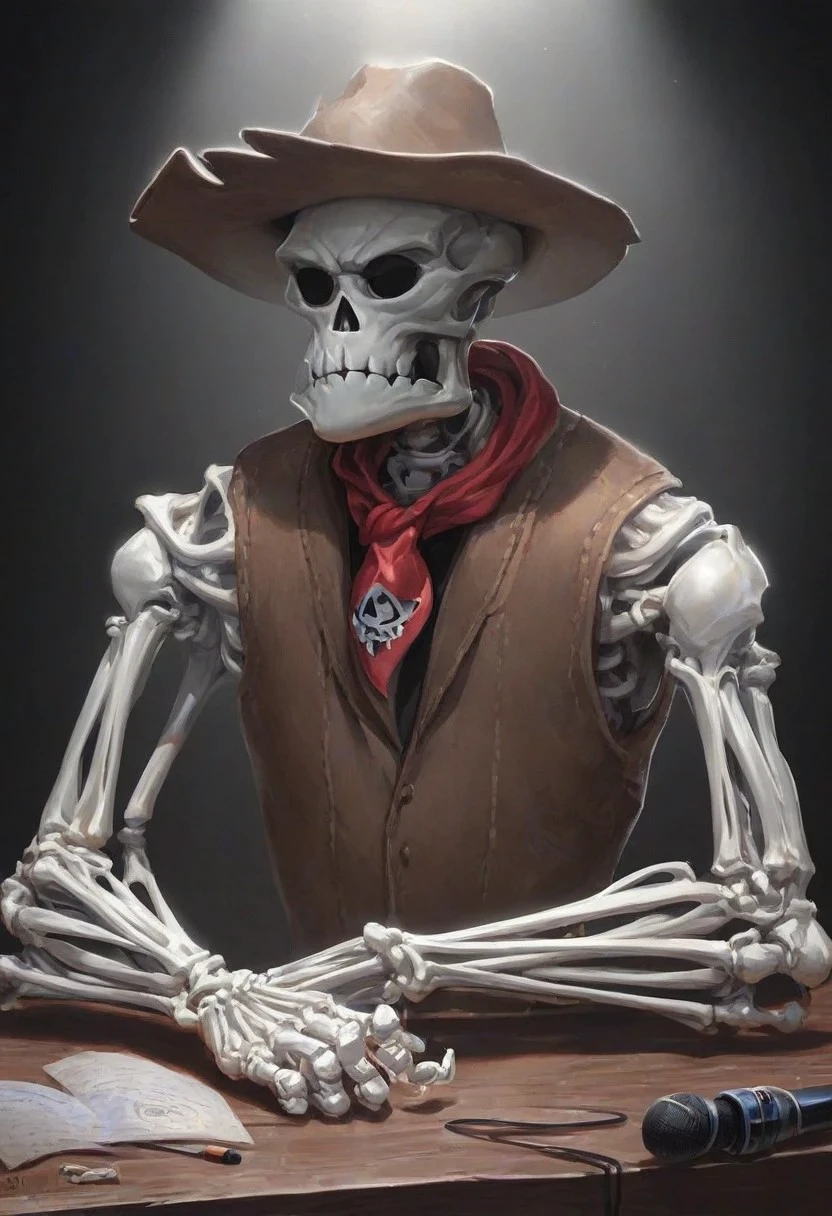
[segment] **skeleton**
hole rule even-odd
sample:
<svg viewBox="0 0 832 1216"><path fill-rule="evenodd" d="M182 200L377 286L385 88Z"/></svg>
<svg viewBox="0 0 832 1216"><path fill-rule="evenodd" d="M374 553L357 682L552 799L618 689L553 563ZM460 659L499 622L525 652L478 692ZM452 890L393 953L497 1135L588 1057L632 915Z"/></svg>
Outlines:
<svg viewBox="0 0 832 1216"><path fill-rule="evenodd" d="M710 872L700 877L683 861L649 866L578 902L507 921L429 936L368 923L361 937L260 974L229 968L182 930L156 882L146 852L145 832L167 775L209 694L245 664L236 611L233 522L228 497L231 467L210 466L197 494L146 496L136 502L145 524L114 556L111 581L123 613L106 622L110 643L87 696L33 842L2 890L2 919L24 945L20 955L0 957L0 986L7 1007L28 996L92 1000L161 1012L200 1034L224 1073L268 1085L286 1113L344 1114L354 1101L376 1110L386 1102L392 1080L419 1086L452 1080L454 1057L416 1062L425 1045L404 1028L393 1005L442 989L477 990L554 1003L575 999L664 1014L703 1032L723 1026L796 1029L807 1016L803 991L824 982L832 966L832 947L806 894L813 873L792 776L778 748L768 694L779 659L755 640L767 578L735 527L718 525L706 503L665 491L646 504L620 529L602 581L598 605L596 683L612 730L633 730L652 712L664 670L684 690L701 736L709 780L714 851ZM496 404L470 390L464 361L477 324L491 308L495 291L515 270L520 246L506 226L449 210L375 201L321 206L301 215L278 254L294 267L286 301L313 322L314 335L293 401L327 437L376 432L382 418L398 433L386 468L390 487L405 502L477 452L493 426ZM127 721L162 644L172 637L184 645L189 659L171 715L123 813L121 878L104 850L116 829L116 784ZM798 987L797 998L776 1009L757 1003L757 985L771 974L789 975ZM372 286L382 256L400 275L401 294L373 301ZM317 269L331 281L316 304L301 292L302 269ZM425 370L437 381L420 388Z"/></svg>

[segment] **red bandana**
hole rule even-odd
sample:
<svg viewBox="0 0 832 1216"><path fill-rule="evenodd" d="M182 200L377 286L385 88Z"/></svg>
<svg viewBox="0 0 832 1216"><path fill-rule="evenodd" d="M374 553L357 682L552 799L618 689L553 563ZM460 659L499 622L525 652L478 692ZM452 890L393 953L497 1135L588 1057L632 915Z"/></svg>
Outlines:
<svg viewBox="0 0 832 1216"><path fill-rule="evenodd" d="M411 505L403 508L379 485L379 472L393 445L388 434L339 445L332 467L345 486L350 513L358 527L360 543L368 549L354 581L350 599L351 634L362 666L373 686L385 696L391 676L430 616L433 598L429 572L418 548L419 540L454 527L479 521L495 509L512 480L526 467L554 426L559 408L556 393L532 358L508 343L479 341L471 346L469 361L470 378L485 380L494 390L500 403L500 414L486 445L467 465L438 482Z"/></svg>

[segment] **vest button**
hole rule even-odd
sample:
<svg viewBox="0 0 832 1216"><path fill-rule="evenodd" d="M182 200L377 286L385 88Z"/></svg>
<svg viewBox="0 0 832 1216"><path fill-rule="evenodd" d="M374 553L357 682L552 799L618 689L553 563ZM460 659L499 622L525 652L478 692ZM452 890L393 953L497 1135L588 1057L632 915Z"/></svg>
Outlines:
<svg viewBox="0 0 832 1216"><path fill-rule="evenodd" d="M402 865L406 867L409 863L410 857L410 850L408 844L403 844L399 851L399 855Z"/></svg>
<svg viewBox="0 0 832 1216"><path fill-rule="evenodd" d="M411 802L414 796L415 792L414 786L412 784L408 783L401 788L400 795L400 800L402 804L405 804Z"/></svg>

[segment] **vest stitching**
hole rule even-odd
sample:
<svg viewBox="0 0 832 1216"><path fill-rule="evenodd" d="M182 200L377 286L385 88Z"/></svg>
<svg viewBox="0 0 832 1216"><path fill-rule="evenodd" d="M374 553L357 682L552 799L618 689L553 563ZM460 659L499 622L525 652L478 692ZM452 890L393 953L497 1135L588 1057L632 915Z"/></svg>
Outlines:
<svg viewBox="0 0 832 1216"><path fill-rule="evenodd" d="M533 521L530 516L545 491L553 470L555 458L567 438L576 429L578 418L566 423L553 449L545 458L535 480L517 509L510 525L508 541L504 554L491 588L484 600L483 620L494 611L494 605L500 591L505 596L508 590L502 583L528 524L530 532ZM482 624L481 619L473 623L462 639L454 654L445 679L424 711L417 714L417 721L411 736L411 748L422 739L423 729L432 717L454 678L461 658L466 654ZM446 595L452 584L449 579Z"/></svg>
<svg viewBox="0 0 832 1216"><path fill-rule="evenodd" d="M422 713L417 713L417 721L411 736L411 744L409 750L415 750L415 745L420 741L428 722L432 719L437 708L451 684L456 673L461 658L466 654L483 623L490 613L492 602L515 552L523 529L519 526L524 522L527 509L532 500L533 492L529 491L517 511L510 525L508 543L490 591L484 599L483 620L476 619L471 625L455 651L447 671L445 678L438 688L432 700Z"/></svg>
<svg viewBox="0 0 832 1216"><path fill-rule="evenodd" d="M252 505L246 477L239 465L235 472L229 499L232 504L232 515L235 519L235 579L242 654L242 673L244 678L251 675L251 667L246 650L246 634L250 617L250 603L251 599L249 577L251 566L251 556ZM255 655L260 656L260 647L255 647ZM255 466L255 479L259 471L259 466ZM237 506L242 508L239 512Z"/></svg>
<svg viewBox="0 0 832 1216"><path fill-rule="evenodd" d="M319 635L324 633L324 617L322 600L320 588L314 563L311 558L304 490L312 454L312 445L307 448L306 456L302 464L298 480L295 505L297 514L299 532L313 592L313 601L315 605Z"/></svg>
<svg viewBox="0 0 832 1216"><path fill-rule="evenodd" d="M500 621L497 652L494 706L494 732L492 750L491 785L490 818L486 855L483 868L482 891L482 903L486 901L497 837L497 807L502 740L500 712L501 708L503 663L507 644L508 628L506 616L503 612Z"/></svg>
<svg viewBox="0 0 832 1216"><path fill-rule="evenodd" d="M299 531L308 573L311 581L317 620L319 644L317 654L317 672L322 688L325 688L325 676L323 654L328 652L325 633L325 619L321 591L314 562L311 557L304 492L307 475L313 452L312 446L310 445L303 463L298 481L296 497L296 508Z"/></svg>
<svg viewBox="0 0 832 1216"><path fill-rule="evenodd" d="M326 652L323 638L319 634L319 662L318 669L321 680L321 687L323 706L322 737L322 760L327 799L329 847L332 866L337 914L343 932L346 924L343 891L337 859L337 815L331 764L331 719L329 707L329 665L326 660Z"/></svg>
<svg viewBox="0 0 832 1216"><path fill-rule="evenodd" d="M299 532L312 588L318 624L317 670L323 701L322 744L322 758L327 799L327 817L329 848L338 919L343 930L345 925L345 915L343 893L337 861L337 816L330 758L330 742L331 722L329 710L328 683L327 678L330 666L326 658L328 651L324 630L324 614L320 586L310 552L304 490L310 464L313 457L313 447L310 443L301 468L296 491L296 507Z"/></svg>

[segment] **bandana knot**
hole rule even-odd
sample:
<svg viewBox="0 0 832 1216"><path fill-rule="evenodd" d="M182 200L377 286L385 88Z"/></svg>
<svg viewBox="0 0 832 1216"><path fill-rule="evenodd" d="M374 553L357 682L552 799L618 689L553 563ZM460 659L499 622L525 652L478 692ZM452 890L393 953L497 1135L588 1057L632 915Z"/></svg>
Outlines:
<svg viewBox="0 0 832 1216"><path fill-rule="evenodd" d="M392 674L428 620L434 604L430 574L418 547L421 540L451 528L479 521L495 510L511 482L531 461L557 421L558 403L555 391L532 358L508 343L476 342L469 351L470 380L484 382L499 404L499 417L481 451L463 467L440 480L413 503L402 507L380 484L380 472L394 444L389 434L338 445L332 468L345 486L348 506L366 553L352 586L349 609L350 631L360 664L373 687L385 697Z"/></svg>

